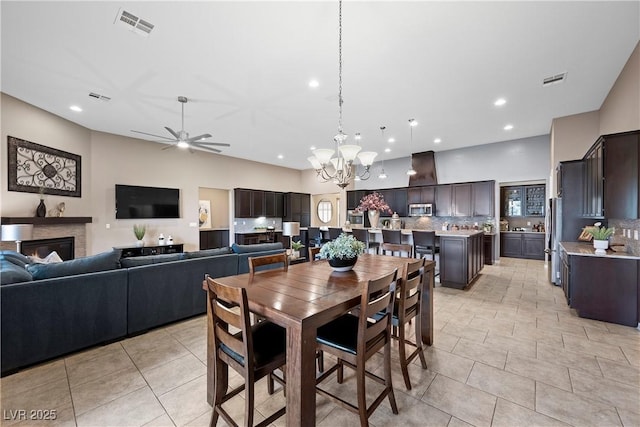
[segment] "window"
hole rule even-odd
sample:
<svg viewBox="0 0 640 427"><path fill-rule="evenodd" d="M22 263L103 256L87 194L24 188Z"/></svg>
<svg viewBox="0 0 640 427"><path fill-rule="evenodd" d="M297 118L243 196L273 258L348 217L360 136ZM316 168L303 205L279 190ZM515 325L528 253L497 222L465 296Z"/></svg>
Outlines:
<svg viewBox="0 0 640 427"><path fill-rule="evenodd" d="M329 200L323 199L318 203L317 209L317 213L318 217L322 223L329 223L332 218L332 204Z"/></svg>

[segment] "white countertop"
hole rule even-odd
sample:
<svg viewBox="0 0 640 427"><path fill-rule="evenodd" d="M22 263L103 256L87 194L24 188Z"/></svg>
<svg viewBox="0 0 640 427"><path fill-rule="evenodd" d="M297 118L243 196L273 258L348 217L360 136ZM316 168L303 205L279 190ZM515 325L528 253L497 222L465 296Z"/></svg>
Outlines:
<svg viewBox="0 0 640 427"><path fill-rule="evenodd" d="M458 231L450 230L432 230L416 229L416 231L435 231L436 236L446 236L469 237L475 235L482 232L481 230L456 230ZM382 234L382 229L375 229L369 228L368 231L373 234ZM412 235L412 229L401 229L401 234L406 235Z"/></svg>
<svg viewBox="0 0 640 427"><path fill-rule="evenodd" d="M236 231L235 234L264 234L268 232L282 232L282 230L281 229L269 230L263 229L259 229L261 230L240 231Z"/></svg>
<svg viewBox="0 0 640 427"><path fill-rule="evenodd" d="M545 232L531 231L514 231L511 230L507 231L501 231L501 233L509 234L512 233L517 233L532 234L541 235L545 235Z"/></svg>
<svg viewBox="0 0 640 427"><path fill-rule="evenodd" d="M607 250L605 255L599 255L595 254L595 250L592 243L588 242L560 242L560 244L566 252L570 255L600 257L615 258L640 260L640 256L636 256L632 254L621 252L615 252L610 249Z"/></svg>

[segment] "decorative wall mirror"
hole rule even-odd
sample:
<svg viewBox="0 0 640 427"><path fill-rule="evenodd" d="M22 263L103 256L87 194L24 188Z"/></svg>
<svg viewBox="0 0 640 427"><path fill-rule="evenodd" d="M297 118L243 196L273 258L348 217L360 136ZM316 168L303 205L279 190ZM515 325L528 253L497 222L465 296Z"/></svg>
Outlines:
<svg viewBox="0 0 640 427"><path fill-rule="evenodd" d="M317 214L320 221L325 224L330 222L332 218L332 213L333 207L332 202L326 199L319 200L317 207Z"/></svg>

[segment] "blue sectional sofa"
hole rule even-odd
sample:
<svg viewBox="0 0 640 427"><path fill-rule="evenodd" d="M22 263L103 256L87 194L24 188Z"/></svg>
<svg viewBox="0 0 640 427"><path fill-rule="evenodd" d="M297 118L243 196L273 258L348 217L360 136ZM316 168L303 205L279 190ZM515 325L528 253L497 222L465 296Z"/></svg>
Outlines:
<svg viewBox="0 0 640 427"><path fill-rule="evenodd" d="M30 264L27 257L12 251L0 251L0 285L1 371L3 376L24 367L88 347L114 341L132 335L143 333L150 329L206 312L206 294L201 287L205 273L215 278L248 272L248 257L279 253L284 250L281 243L254 245L235 245L231 247L176 254L160 255L120 259L118 250L56 264Z"/></svg>

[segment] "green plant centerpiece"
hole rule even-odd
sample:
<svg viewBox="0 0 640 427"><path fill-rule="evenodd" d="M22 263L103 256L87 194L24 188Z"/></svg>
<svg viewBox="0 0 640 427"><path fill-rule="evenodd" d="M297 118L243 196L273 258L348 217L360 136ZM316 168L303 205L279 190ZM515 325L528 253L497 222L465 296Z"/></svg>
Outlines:
<svg viewBox="0 0 640 427"><path fill-rule="evenodd" d="M133 226L133 232L137 239L137 246L141 247L142 246L144 245L143 238L146 233L146 225L142 224L143 225L135 224Z"/></svg>
<svg viewBox="0 0 640 427"><path fill-rule="evenodd" d="M332 241L326 243L321 247L320 256L327 259L332 268L336 271L350 271L356 263L358 255L362 254L365 249L365 245L352 236L344 233Z"/></svg>
<svg viewBox="0 0 640 427"><path fill-rule="evenodd" d="M592 236L593 236L593 245L595 249L595 253L598 255L605 255L609 244L608 238L614 234L614 228L601 227L601 223L597 222L593 227L587 229L586 232Z"/></svg>

